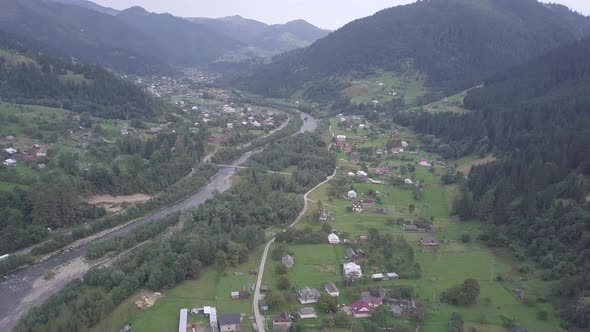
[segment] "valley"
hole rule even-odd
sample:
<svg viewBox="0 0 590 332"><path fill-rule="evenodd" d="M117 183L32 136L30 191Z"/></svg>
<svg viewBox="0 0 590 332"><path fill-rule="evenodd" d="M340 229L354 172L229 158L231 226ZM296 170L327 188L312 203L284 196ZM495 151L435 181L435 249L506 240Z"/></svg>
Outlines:
<svg viewBox="0 0 590 332"><path fill-rule="evenodd" d="M590 17L562 5L529 0L430 0L398 5L355 19L333 31L317 27L306 21L328 22L354 7L343 2L330 9L330 17L317 16L329 3L315 4L313 13L301 13L308 0L273 7L253 1L244 12L267 18L270 24L235 14L236 4L211 3L178 12L175 0L157 7L135 1L132 7L109 8L87 0L24 0L0 4L0 237L0 331L31 332L83 331L276 332L444 332L580 332L590 330L590 141ZM218 18L200 17L214 8L222 9Z"/></svg>

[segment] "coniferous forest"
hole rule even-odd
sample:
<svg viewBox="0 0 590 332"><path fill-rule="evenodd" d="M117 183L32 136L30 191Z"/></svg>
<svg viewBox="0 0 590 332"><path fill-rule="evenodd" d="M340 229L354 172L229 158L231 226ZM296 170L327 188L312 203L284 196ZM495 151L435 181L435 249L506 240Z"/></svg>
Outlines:
<svg viewBox="0 0 590 332"><path fill-rule="evenodd" d="M510 248L519 257L531 257L544 271L543 279L560 281L553 291L562 302L559 307L573 325L583 328L590 327L590 313L587 304L590 293L590 247L590 223L589 183L590 163L590 37L497 75L488 80L482 88L472 90L463 101L472 112L462 115L447 113L432 114L424 112L396 113L395 120L451 146L456 158L475 153L482 155L493 152L500 158L496 162L474 167L471 171L460 196L455 204L455 212L463 219L477 218L488 225L488 232L481 238L491 246Z"/></svg>

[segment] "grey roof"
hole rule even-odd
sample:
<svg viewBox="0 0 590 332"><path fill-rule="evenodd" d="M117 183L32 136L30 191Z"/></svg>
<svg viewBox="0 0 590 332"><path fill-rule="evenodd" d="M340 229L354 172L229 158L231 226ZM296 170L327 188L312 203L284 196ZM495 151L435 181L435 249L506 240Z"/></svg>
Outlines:
<svg viewBox="0 0 590 332"><path fill-rule="evenodd" d="M241 317L239 313L226 313L218 316L218 321L220 326L223 325L230 325L235 324L240 325L240 317Z"/></svg>
<svg viewBox="0 0 590 332"><path fill-rule="evenodd" d="M288 255L282 257L282 264L288 265L292 265L294 264L294 260L292 256Z"/></svg>
<svg viewBox="0 0 590 332"><path fill-rule="evenodd" d="M315 315L316 313L314 309L315 308L309 307L304 307L299 310L299 313L302 315Z"/></svg>
<svg viewBox="0 0 590 332"><path fill-rule="evenodd" d="M339 292L338 288L334 285L336 284L330 282L325 284L325 288L329 293L338 292Z"/></svg>

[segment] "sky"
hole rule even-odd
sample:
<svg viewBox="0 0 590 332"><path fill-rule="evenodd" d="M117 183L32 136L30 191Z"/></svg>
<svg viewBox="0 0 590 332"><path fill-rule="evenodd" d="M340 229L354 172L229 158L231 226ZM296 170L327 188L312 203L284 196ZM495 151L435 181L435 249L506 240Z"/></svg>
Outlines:
<svg viewBox="0 0 590 332"><path fill-rule="evenodd" d="M381 9L414 2L414 0L93 0L97 3L117 9L123 9L133 6L140 6L152 12L167 12L176 16L189 17L218 17L238 15L271 24L278 23L284 23L291 20L304 19L313 24L322 28L334 30L355 19L371 15ZM551 0L551 2L560 3L586 15L590 15L590 0Z"/></svg>

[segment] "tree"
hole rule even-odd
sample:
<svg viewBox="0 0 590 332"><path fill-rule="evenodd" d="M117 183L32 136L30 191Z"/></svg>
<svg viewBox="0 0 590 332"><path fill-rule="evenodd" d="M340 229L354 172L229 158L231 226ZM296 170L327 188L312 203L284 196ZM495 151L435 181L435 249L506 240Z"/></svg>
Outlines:
<svg viewBox="0 0 590 332"><path fill-rule="evenodd" d="M441 302L443 302L455 305L461 305L466 306L476 304L478 295L480 294L480 287L478 281L471 278L467 278L462 284L458 286L452 287L445 291L441 295Z"/></svg>
<svg viewBox="0 0 590 332"><path fill-rule="evenodd" d="M454 158L455 156L455 152L454 150L450 145L446 144L441 144L438 149L439 154L444 158L447 159Z"/></svg>
<svg viewBox="0 0 590 332"><path fill-rule="evenodd" d="M275 271L277 275L286 275L288 271L287 267L285 265L281 264L279 265L277 265L276 270L277 271Z"/></svg>
<svg viewBox="0 0 590 332"><path fill-rule="evenodd" d="M459 313L453 312L455 313L452 313L451 319L449 323L449 332L463 332L464 330L464 322L462 317Z"/></svg>
<svg viewBox="0 0 590 332"><path fill-rule="evenodd" d="M331 296L326 293L322 293L322 294L316 305L318 310L321 312L328 313L334 313L338 311L338 299L335 297Z"/></svg>
<svg viewBox="0 0 590 332"><path fill-rule="evenodd" d="M283 275L279 277L277 284L278 288L284 290L289 289L291 286L291 284L287 276L285 275Z"/></svg>
<svg viewBox="0 0 590 332"><path fill-rule="evenodd" d="M275 310L282 307L286 302L286 300L284 296L281 292L274 290L270 289L265 296L265 300L269 306L273 310Z"/></svg>
<svg viewBox="0 0 590 332"><path fill-rule="evenodd" d="M186 153L186 151L184 143L184 138L180 135L178 135L176 139L174 147L175 151L176 154L181 155L185 155Z"/></svg>
<svg viewBox="0 0 590 332"><path fill-rule="evenodd" d="M219 271L223 272L227 269L228 263L227 254L223 251L218 251L215 258L215 262Z"/></svg>
<svg viewBox="0 0 590 332"><path fill-rule="evenodd" d="M467 243L470 242L471 238L470 234L466 233L462 233L464 234L461 234L460 238L463 243Z"/></svg>
<svg viewBox="0 0 590 332"><path fill-rule="evenodd" d="M412 215L415 211L415 206L414 204L410 204L409 207L409 211Z"/></svg>
<svg viewBox="0 0 590 332"><path fill-rule="evenodd" d="M334 316L334 325L338 327L345 328L347 328L351 326L352 322L351 318L344 312L342 311L338 311Z"/></svg>

